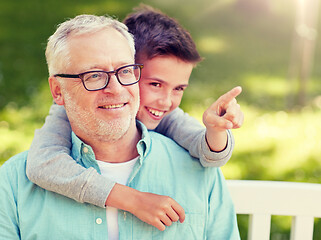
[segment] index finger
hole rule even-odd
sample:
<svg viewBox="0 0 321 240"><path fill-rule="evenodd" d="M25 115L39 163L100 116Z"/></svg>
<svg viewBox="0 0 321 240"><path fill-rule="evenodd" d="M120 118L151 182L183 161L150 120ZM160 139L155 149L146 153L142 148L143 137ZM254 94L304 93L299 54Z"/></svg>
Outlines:
<svg viewBox="0 0 321 240"><path fill-rule="evenodd" d="M242 88L240 86L236 86L238 87L235 87L220 97L218 100L219 101L223 103L223 105L227 104L235 98L242 92Z"/></svg>

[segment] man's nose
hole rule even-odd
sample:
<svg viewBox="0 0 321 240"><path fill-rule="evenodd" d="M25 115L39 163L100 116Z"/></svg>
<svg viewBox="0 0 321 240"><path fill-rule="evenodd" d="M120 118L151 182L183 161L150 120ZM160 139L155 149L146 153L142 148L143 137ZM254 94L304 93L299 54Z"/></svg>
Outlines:
<svg viewBox="0 0 321 240"><path fill-rule="evenodd" d="M118 93L123 90L124 86L121 85L118 80L115 74L110 74L109 76L109 80L107 86L103 89L104 91L105 92Z"/></svg>

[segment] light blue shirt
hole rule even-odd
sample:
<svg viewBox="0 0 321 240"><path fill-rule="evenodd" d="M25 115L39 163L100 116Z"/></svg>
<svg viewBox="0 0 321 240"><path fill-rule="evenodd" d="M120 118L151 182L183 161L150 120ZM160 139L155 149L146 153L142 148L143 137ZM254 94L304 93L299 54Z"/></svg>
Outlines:
<svg viewBox="0 0 321 240"><path fill-rule="evenodd" d="M129 179L128 186L143 191L169 196L176 200L185 210L186 218L184 223L174 223L163 232L154 227L143 222L131 214L120 210L118 217L120 240L140 239L181 239L185 240L204 239L217 239L222 240L239 239L239 235L234 207L223 176L219 168L203 168L197 159L192 158L188 152L169 139L154 132L148 132L144 125L137 123L142 131L142 138L137 145L138 152L140 156ZM0 169L0 240L21 239L96 239L107 239L106 209L101 208L88 204L82 204L61 195L45 190L30 182L26 176L25 171L27 152L23 152L8 160ZM72 157L80 164L88 168L92 167L100 172L98 165L91 147L85 144L73 134L72 139Z"/></svg>

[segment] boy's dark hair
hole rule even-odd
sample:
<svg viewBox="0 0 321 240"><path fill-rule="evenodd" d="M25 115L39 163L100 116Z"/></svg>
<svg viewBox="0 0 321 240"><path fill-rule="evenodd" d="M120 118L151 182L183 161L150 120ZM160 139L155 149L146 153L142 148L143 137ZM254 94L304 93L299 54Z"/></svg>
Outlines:
<svg viewBox="0 0 321 240"><path fill-rule="evenodd" d="M143 59L151 59L154 57L161 55L172 55L186 62L196 64L202 60L202 59L197 50L194 42L189 32L182 27L177 21L158 10L146 5L141 5L140 7L135 9L135 12L130 14L124 19L124 23L127 25L129 32L134 34L136 54L136 63Z"/></svg>

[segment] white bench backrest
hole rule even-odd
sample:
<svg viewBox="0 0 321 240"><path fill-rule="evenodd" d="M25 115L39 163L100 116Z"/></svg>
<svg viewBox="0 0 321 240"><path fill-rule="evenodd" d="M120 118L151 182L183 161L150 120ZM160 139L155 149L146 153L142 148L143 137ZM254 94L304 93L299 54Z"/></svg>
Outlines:
<svg viewBox="0 0 321 240"><path fill-rule="evenodd" d="M291 230L291 240L312 240L313 236L314 218L321 218L321 184L288 182L266 181L236 180L227 180L227 182L235 207L237 214L247 214L250 216L249 221L249 225L248 240L268 240L270 237L270 233L271 215L293 216Z"/></svg>

